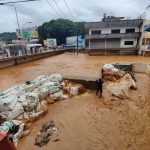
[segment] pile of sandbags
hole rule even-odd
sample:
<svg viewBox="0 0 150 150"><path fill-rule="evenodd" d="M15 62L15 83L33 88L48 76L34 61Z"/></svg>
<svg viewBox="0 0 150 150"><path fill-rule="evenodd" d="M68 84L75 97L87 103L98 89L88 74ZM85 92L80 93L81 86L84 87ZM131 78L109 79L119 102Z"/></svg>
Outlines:
<svg viewBox="0 0 150 150"><path fill-rule="evenodd" d="M26 118L36 118L40 115L47 111L47 104L51 103L55 101L64 99L68 98L69 93L71 95L76 95L80 93L84 88L80 86L78 87L77 87L70 82L68 81L62 81L62 76L58 74L54 74L49 76L43 75L36 78L31 81L27 81L26 83L21 85L15 86L5 91L0 94L0 116L7 119L13 119L19 116L20 115L25 114ZM67 95L63 95L66 93L66 90L68 95Z"/></svg>

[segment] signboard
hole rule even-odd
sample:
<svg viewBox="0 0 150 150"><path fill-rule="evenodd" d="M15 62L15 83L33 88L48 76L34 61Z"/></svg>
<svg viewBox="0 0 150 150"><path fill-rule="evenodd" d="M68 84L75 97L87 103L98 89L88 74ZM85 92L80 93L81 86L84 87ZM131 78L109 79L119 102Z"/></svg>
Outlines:
<svg viewBox="0 0 150 150"><path fill-rule="evenodd" d="M45 46L49 45L48 44L48 40L45 40L43 41Z"/></svg>
<svg viewBox="0 0 150 150"><path fill-rule="evenodd" d="M77 36L72 36L74 37L67 37L66 40L66 45L71 46L77 46ZM85 47L85 39L82 39L82 36L78 36L78 46L81 47Z"/></svg>
<svg viewBox="0 0 150 150"><path fill-rule="evenodd" d="M26 29L22 29L22 33L23 39L27 39L26 40L33 38L38 38L39 37L38 34L37 28L28 28Z"/></svg>
<svg viewBox="0 0 150 150"><path fill-rule="evenodd" d="M53 47L57 46L57 42L56 39L52 38L51 39L47 39L47 46L49 47Z"/></svg>
<svg viewBox="0 0 150 150"><path fill-rule="evenodd" d="M21 34L20 29L16 29L16 32L17 38L21 38Z"/></svg>

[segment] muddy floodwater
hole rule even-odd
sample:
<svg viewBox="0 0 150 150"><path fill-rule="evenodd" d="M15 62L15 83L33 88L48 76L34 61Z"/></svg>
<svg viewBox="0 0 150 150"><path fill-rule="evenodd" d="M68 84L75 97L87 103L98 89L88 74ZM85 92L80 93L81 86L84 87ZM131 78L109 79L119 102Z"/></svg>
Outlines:
<svg viewBox="0 0 150 150"><path fill-rule="evenodd" d="M0 87L0 91L6 89L10 87L24 82L28 80L32 80L34 78L43 74L59 73L63 75L72 75L89 76L98 77L98 70L100 65L104 63L118 63L116 62L123 63L150 63L150 59L149 57L145 57L139 56L141 57L135 56L91 56L79 55L79 56L71 54L64 54L56 56L38 60L36 61L26 63L11 67L2 69L0 69L0 76L1 82Z"/></svg>
<svg viewBox="0 0 150 150"><path fill-rule="evenodd" d="M18 150L89 150L150 150L150 100L149 96L150 86L150 77L144 74L136 74L139 98L140 99L122 100L118 100L112 101L105 99L105 89L104 92L104 97L101 99L95 95L95 91L91 91L89 90L84 94L77 96L49 105L49 109L47 114L38 120L28 125L31 130L30 135L20 140L18 146ZM150 57L124 56L91 56L67 54L63 54L61 55L47 58L3 69L0 70L0 76L1 80L0 89L1 91L13 86L24 82L44 74L59 73L63 75L77 75L91 77L98 77L98 70L100 65L104 63L150 63ZM42 125L49 120L54 120L59 130L52 136L48 145L41 148L34 145L34 140ZM60 139L56 142L52 141L56 139Z"/></svg>

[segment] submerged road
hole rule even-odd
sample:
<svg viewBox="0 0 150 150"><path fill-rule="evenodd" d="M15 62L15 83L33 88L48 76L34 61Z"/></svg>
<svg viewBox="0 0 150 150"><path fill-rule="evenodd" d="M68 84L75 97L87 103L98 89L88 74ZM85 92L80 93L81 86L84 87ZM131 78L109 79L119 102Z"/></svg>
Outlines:
<svg viewBox="0 0 150 150"><path fill-rule="evenodd" d="M4 90L12 86L20 84L25 82L26 81L31 80L36 77L45 74L59 73L63 75L77 75L91 77L98 77L98 70L101 64L106 63L118 63L116 62L123 63L150 63L150 59L149 57L135 56L94 56L76 55L67 53L65 54L59 55L34 61L6 68L0 69L0 76L1 82L0 87L0 91Z"/></svg>
<svg viewBox="0 0 150 150"><path fill-rule="evenodd" d="M104 94L104 98L100 99L95 94L93 91L87 91L86 93L72 98L49 105L49 109L47 114L35 122L28 125L30 127L31 131L30 135L20 140L18 144L18 150L128 150L146 150L150 149L150 130L149 126L150 122L150 102L147 95L147 99L141 101L140 99L134 100L123 100L109 101L105 99L105 92ZM6 89L14 85L20 84L28 80L31 80L36 77L44 74L59 73L63 75L78 75L98 77L98 70L101 64L106 63L150 63L150 59L148 58L133 56L91 56L67 54L64 54L39 60L0 70L0 77L1 79L0 90ZM50 120L54 120L59 130L52 137L48 145L41 148L34 145L34 141L37 134L40 130L42 125ZM139 93L142 94L148 95L150 90L150 77L140 74L137 77L138 81L137 81ZM58 139L60 140L57 143L52 141Z"/></svg>

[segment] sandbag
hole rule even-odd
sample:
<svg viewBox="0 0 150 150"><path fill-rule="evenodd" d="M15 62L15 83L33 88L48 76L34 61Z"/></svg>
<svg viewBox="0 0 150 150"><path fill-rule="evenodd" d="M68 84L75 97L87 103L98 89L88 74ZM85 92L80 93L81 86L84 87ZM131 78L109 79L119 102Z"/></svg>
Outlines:
<svg viewBox="0 0 150 150"><path fill-rule="evenodd" d="M59 100L64 99L64 95L62 91L60 91L56 93L50 95L51 98L55 100Z"/></svg>
<svg viewBox="0 0 150 150"><path fill-rule="evenodd" d="M21 102L26 112L27 111L37 110L37 109L39 102L39 97L37 93L29 92L27 93L26 94L21 96L18 101Z"/></svg>
<svg viewBox="0 0 150 150"><path fill-rule="evenodd" d="M44 88L48 90L48 94L52 94L57 92L60 91L60 84L56 82L49 82L45 84L40 88Z"/></svg>
<svg viewBox="0 0 150 150"><path fill-rule="evenodd" d="M3 92L4 94L11 95L17 95L19 97L21 95L25 94L25 91L23 85L17 85L19 86L15 86L8 89Z"/></svg>
<svg viewBox="0 0 150 150"><path fill-rule="evenodd" d="M5 111L0 113L0 116L2 116L2 118L9 119L13 119L24 113L24 109L21 103L17 102L17 103L12 111Z"/></svg>
<svg viewBox="0 0 150 150"><path fill-rule="evenodd" d="M49 94L49 89L48 89L45 87L38 87L40 88L36 88L33 92L38 94L39 98L40 101L45 99Z"/></svg>
<svg viewBox="0 0 150 150"><path fill-rule="evenodd" d="M62 80L62 76L59 74L52 74L54 75L50 75L49 78L51 82L61 82Z"/></svg>
<svg viewBox="0 0 150 150"><path fill-rule="evenodd" d="M40 84L36 82L32 82L29 84L24 84L23 89L24 87L25 92L32 92L36 87L37 89L40 85Z"/></svg>
<svg viewBox="0 0 150 150"><path fill-rule="evenodd" d="M70 87L70 94L73 95L78 95L79 94L79 90L78 87Z"/></svg>
<svg viewBox="0 0 150 150"><path fill-rule="evenodd" d="M13 110L14 109L16 104L17 104L18 98L18 96L16 95L9 95L2 93L0 96L0 112L9 111Z"/></svg>
<svg viewBox="0 0 150 150"><path fill-rule="evenodd" d="M31 82L40 84L40 86L46 83L50 82L50 80L48 76L44 75L40 76L36 78Z"/></svg>

